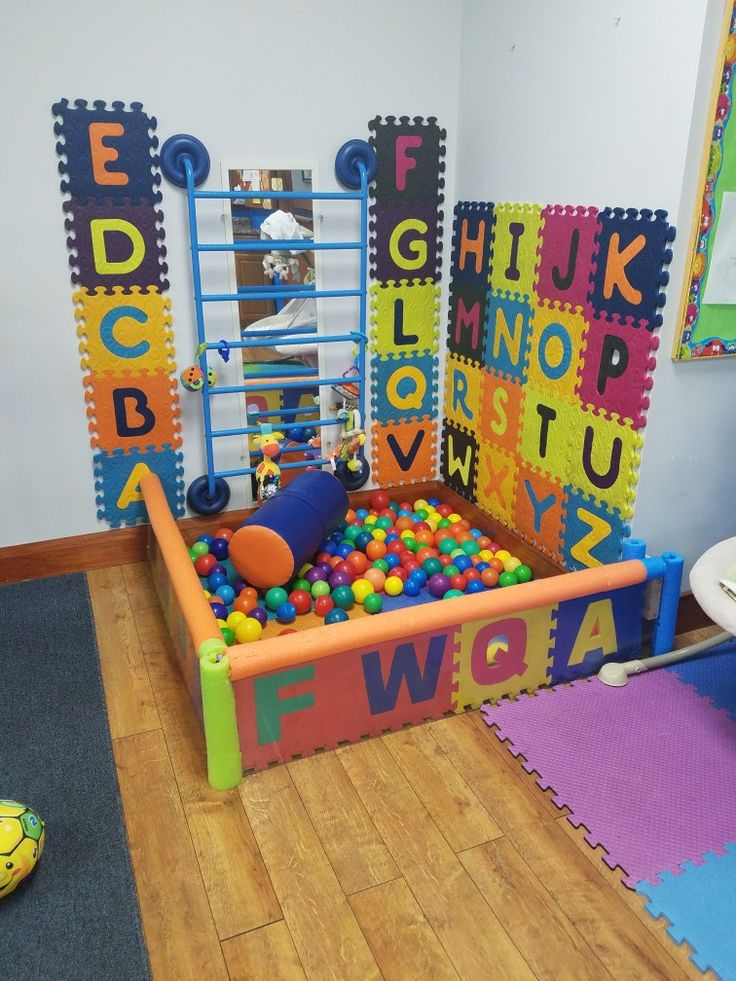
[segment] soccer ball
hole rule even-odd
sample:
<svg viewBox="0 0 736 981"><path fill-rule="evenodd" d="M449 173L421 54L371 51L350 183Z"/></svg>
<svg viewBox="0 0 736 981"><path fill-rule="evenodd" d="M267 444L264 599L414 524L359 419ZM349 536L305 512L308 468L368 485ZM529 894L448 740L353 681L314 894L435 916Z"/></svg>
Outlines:
<svg viewBox="0 0 736 981"><path fill-rule="evenodd" d="M41 856L45 840L44 823L35 811L30 808L11 800L0 800L0 899L12 893L21 881L32 872Z"/></svg>

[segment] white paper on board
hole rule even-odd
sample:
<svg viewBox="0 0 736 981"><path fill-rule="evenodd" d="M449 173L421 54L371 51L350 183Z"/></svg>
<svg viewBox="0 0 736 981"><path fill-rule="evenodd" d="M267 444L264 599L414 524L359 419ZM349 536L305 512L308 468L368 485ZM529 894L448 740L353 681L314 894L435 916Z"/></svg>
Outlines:
<svg viewBox="0 0 736 981"><path fill-rule="evenodd" d="M724 192L720 204L720 210L706 286L702 300L704 304L736 304L736 192Z"/></svg>

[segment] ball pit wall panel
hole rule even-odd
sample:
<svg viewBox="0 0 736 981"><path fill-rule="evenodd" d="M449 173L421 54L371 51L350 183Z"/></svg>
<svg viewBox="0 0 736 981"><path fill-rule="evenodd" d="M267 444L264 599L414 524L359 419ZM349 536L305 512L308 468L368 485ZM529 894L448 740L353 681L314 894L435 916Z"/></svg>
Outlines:
<svg viewBox="0 0 736 981"><path fill-rule="evenodd" d="M140 482L151 522L150 556L155 584L185 680L206 733L209 781L220 790L236 784L245 773L481 705L594 673L607 660L624 660L640 656L649 637L655 653L672 643L680 574L682 558L670 552L660 558L644 558L644 546L638 542L640 557L574 572L550 576L527 583L337 623L227 648L221 639L184 541L153 473ZM651 595L646 583L662 579L658 610L649 613Z"/></svg>

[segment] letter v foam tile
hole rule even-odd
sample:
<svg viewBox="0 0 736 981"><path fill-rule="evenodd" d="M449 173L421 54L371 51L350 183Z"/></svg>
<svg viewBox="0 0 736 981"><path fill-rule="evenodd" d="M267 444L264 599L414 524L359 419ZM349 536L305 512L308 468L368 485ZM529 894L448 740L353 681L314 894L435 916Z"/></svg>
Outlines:
<svg viewBox="0 0 736 981"><path fill-rule="evenodd" d="M694 949L690 959L702 971L713 970L725 981L736 981L736 843L730 841L721 855L706 852L702 866L685 861L677 875L663 870L660 883L652 886L645 883L639 883L635 889L649 900L645 908L655 918L663 917L670 922L667 932L677 944L686 942Z"/></svg>
<svg viewBox="0 0 736 981"><path fill-rule="evenodd" d="M736 726L725 711L719 710L668 671L640 675L626 687L613 691L592 678L481 709L488 726L495 726L498 738L509 741L511 754L524 757L524 768L539 775L537 782L542 789L554 788L556 805L569 807L571 824L587 828L586 841L607 851L606 864L625 870L625 883L633 888L644 879L656 883L662 869L676 872L684 861L701 862L707 852L722 854L725 842L736 841L736 781L733 773Z"/></svg>

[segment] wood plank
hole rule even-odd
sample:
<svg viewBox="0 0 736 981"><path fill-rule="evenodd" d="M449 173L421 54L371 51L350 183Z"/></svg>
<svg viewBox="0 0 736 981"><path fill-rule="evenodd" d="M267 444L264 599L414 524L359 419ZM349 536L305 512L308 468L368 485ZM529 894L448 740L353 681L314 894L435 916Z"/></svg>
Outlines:
<svg viewBox="0 0 736 981"><path fill-rule="evenodd" d="M551 820L534 794L509 772L504 762L488 749L486 727L468 714L429 724L440 743L451 756L455 765L515 846L531 869L609 971L616 977L649 979L653 977L682 978L683 974L669 955L653 939L631 911L618 901L615 894L601 877L595 874L555 821Z"/></svg>
<svg viewBox="0 0 736 981"><path fill-rule="evenodd" d="M460 853L461 861L540 981L580 981L610 976L536 876L531 871L507 837Z"/></svg>
<svg viewBox="0 0 736 981"><path fill-rule="evenodd" d="M366 937L386 981L425 981L430 977L435 981L457 981L458 975L406 883L402 878L364 890L350 897L350 904Z"/></svg>
<svg viewBox="0 0 736 981"><path fill-rule="evenodd" d="M240 783L238 790L283 911L283 916L308 977L343 979L379 979L378 968L288 772L284 766L270 770L250 775Z"/></svg>
<svg viewBox="0 0 736 981"><path fill-rule="evenodd" d="M621 869L613 870L602 860L603 850L600 846L594 850L584 839L585 831L584 827L574 828L566 819L560 819L558 823L560 827L616 894L618 902L622 902L630 909L670 955L684 974L693 981L718 981L717 977L711 970L703 973L690 960L691 948L686 943L676 944L668 934L666 928L668 924L662 918L654 919L645 909L646 898L623 884Z"/></svg>
<svg viewBox="0 0 736 981"><path fill-rule="evenodd" d="M143 927L154 979L185 981L199 981L202 977L227 980L227 972L171 766L162 732L158 730L114 740L113 746L141 912Z"/></svg>
<svg viewBox="0 0 736 981"><path fill-rule="evenodd" d="M147 608L137 612L137 627L149 668L168 749L219 937L223 939L280 919L281 911L263 860L243 810L237 791L222 792L213 790L207 782L204 737L183 681L174 662L174 649L158 610Z"/></svg>
<svg viewBox="0 0 736 981"><path fill-rule="evenodd" d="M492 964L499 977L534 978L532 973L442 834L432 820L381 739L377 739L342 748L336 751L423 912L459 974L469 978L484 977Z"/></svg>
<svg viewBox="0 0 736 981"><path fill-rule="evenodd" d="M135 615L139 609L154 608L159 608L159 602L154 588L150 565L146 562L122 565L122 574L128 594L131 607Z"/></svg>
<svg viewBox="0 0 736 981"><path fill-rule="evenodd" d="M392 880L399 876L399 871L340 762L333 753L325 753L288 764L289 772L333 868L346 895Z"/></svg>
<svg viewBox="0 0 736 981"><path fill-rule="evenodd" d="M92 570L87 575L95 623L100 662L106 696L111 735L113 739L153 730L161 726L128 595L120 567Z"/></svg>
<svg viewBox="0 0 736 981"><path fill-rule="evenodd" d="M426 727L415 727L384 737L383 741L426 809L455 852L461 851L497 838L503 833L464 780Z"/></svg>
<svg viewBox="0 0 736 981"><path fill-rule="evenodd" d="M286 924L282 919L277 922L224 941L222 947L229 975L231 981L301 981L306 977Z"/></svg>

